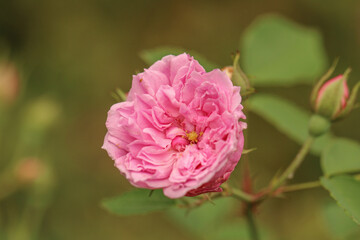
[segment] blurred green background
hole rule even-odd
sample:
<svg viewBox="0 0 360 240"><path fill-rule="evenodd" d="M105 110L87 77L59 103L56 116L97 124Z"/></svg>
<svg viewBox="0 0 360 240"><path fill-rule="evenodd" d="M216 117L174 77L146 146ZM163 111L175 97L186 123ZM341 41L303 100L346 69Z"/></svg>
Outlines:
<svg viewBox="0 0 360 240"><path fill-rule="evenodd" d="M267 13L278 13L299 23L316 29L322 34L329 63L340 55L339 72L350 66L354 69L348 84L353 85L360 77L360 2L356 0L332 1L297 0L211 1L156 1L136 0L132 1L96 0L60 1L0 0L0 59L4 67L11 72L11 66L4 63L11 62L17 66L20 81L14 92L1 107L0 116L3 123L0 133L0 175L6 184L0 187L0 239L200 239L201 232L194 233L164 213L155 213L142 216L120 217L108 213L100 207L100 201L104 198L116 195L131 188L130 184L121 176L106 152L100 149L106 132L105 123L107 110L114 102L111 93L118 87L126 91L130 88L132 75L146 67L138 53L143 50L165 45L177 46L198 52L220 66L232 65L231 54L240 48L240 39L247 26L260 15ZM260 207L256 215L260 226L277 239L293 240L302 239L339 239L330 231L331 225L324 220L323 207L332 201L325 190L317 189L287 195L286 199L272 199ZM256 115L249 113L249 132L248 145L259 149L250 156L252 172L258 187L264 186L278 169L285 166L297 152L299 146ZM307 84L293 87L267 88L257 88L257 92L269 92L277 94L308 109L308 99L311 89ZM360 141L360 111L356 110L347 119L334 125L334 134ZM296 181L311 181L321 175L318 158L310 155L298 172ZM12 171L23 182L30 181L33 174L41 173L42 178L29 186L12 186L14 174L7 174ZM228 219L235 219L241 212L237 202ZM238 176L235 172L232 181L236 183Z"/></svg>

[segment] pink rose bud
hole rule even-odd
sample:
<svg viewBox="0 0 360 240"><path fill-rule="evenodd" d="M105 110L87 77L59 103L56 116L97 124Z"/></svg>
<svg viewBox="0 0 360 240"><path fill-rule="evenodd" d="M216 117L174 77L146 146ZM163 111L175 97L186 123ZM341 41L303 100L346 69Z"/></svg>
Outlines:
<svg viewBox="0 0 360 240"><path fill-rule="evenodd" d="M311 94L311 104L315 113L312 116L309 123L309 133L314 137L321 136L329 130L331 125L331 121L341 118L349 114L354 107L358 91L360 87L360 82L357 83L349 96L349 89L347 83L348 76L351 70L347 69L344 74L338 76L328 80L334 71L337 63L337 59L328 71L321 78L314 87Z"/></svg>
<svg viewBox="0 0 360 240"><path fill-rule="evenodd" d="M3 103L8 104L13 103L16 98L18 94L19 88L19 76L18 72L16 68L13 64L9 63L3 63L0 63L0 105L3 101Z"/></svg>
<svg viewBox="0 0 360 240"><path fill-rule="evenodd" d="M340 114L342 110L344 110L347 104L347 101L349 97L349 91L347 83L347 79L342 74L336 77L329 80L322 85L318 92L316 100L315 111L319 114L330 119L334 119Z"/></svg>
<svg viewBox="0 0 360 240"><path fill-rule="evenodd" d="M350 72L350 69L347 69L343 75L340 75L329 80L327 80L334 70L336 65L336 61L328 72L323 76L313 89L311 96L311 102L314 110L316 114L330 120L335 120L343 117L350 113L354 106L356 101L357 93L360 87L360 81L356 84L349 95L349 89L347 83L348 76Z"/></svg>
<svg viewBox="0 0 360 240"><path fill-rule="evenodd" d="M103 147L114 161L116 166L120 171L135 187L151 189L163 189L164 194L170 198L179 198L185 196L194 196L208 192L222 192L220 185L227 180L237 164L241 156L244 143L243 131L247 125L239 119L245 119L242 109L240 91L239 86L234 86L229 77L225 73L218 69L208 72L192 57L185 53L177 56L169 55L156 62L143 72L133 76L132 87L125 101L114 104L109 111L106 126L108 131L105 137Z"/></svg>

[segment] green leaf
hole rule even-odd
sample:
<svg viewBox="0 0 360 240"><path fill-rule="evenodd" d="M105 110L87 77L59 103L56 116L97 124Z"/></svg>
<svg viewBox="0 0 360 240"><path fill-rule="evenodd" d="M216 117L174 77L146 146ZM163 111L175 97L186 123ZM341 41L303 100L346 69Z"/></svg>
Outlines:
<svg viewBox="0 0 360 240"><path fill-rule="evenodd" d="M142 214L154 211L163 210L175 206L175 200L167 198L163 194L161 190L155 190L152 194L150 198L149 194L150 190L141 189L138 189L125 193L117 197L106 199L102 201L102 206L110 212L113 213L124 216L129 215Z"/></svg>
<svg viewBox="0 0 360 240"><path fill-rule="evenodd" d="M169 210L169 216L178 224L190 233L203 237L212 235L213 232L219 225L222 222L227 218L235 206L236 201L235 203L234 199L228 198L222 198L214 200L215 205L208 202L196 208L190 210L190 212L186 209L173 208Z"/></svg>
<svg viewBox="0 0 360 240"><path fill-rule="evenodd" d="M145 61L148 65L152 65L155 62L161 59L165 56L170 55L177 55L181 54L185 52L189 54L195 58L204 68L206 71L210 71L218 67L217 66L217 65L209 61L204 57L200 54L195 51L190 50L186 50L178 47L169 47L163 46L165 47L159 47L152 49L144 50L140 52L140 55L141 59Z"/></svg>
<svg viewBox="0 0 360 240"><path fill-rule="evenodd" d="M310 84L323 73L327 65L326 56L322 41L321 35L314 29L304 27L283 17L276 15L267 15L259 18L245 31L241 45L243 65L245 71L248 75L253 77L252 81L255 86L272 86L276 85L287 86L302 83Z"/></svg>
<svg viewBox="0 0 360 240"><path fill-rule="evenodd" d="M321 164L324 174L328 176L336 174L358 172L360 172L360 145L358 142L347 139L342 138L338 138L333 141L326 147L322 153L321 158Z"/></svg>
<svg viewBox="0 0 360 240"><path fill-rule="evenodd" d="M341 176L336 176L332 178L328 178L322 177L321 179L321 183L330 193L330 194L352 219L358 224L360 224L360 182L353 177L348 175L343 175Z"/></svg>
<svg viewBox="0 0 360 240"><path fill-rule="evenodd" d="M278 130L286 135L297 143L302 144L308 136L308 125L310 117L310 113L309 113L290 102L286 100L276 96L268 94L256 94L247 100L247 104L246 107L251 111L257 114L262 117L275 126ZM331 139L331 134L326 134L316 139L311 149L312 153L316 154L320 154L323 148L328 144Z"/></svg>
<svg viewBox="0 0 360 240"><path fill-rule="evenodd" d="M344 212L341 208L339 208L335 203L333 204L329 204L325 205L324 209L324 214L325 222L330 233L330 234L338 239L347 239L352 236L356 234L360 237L360 231L359 226L352 221Z"/></svg>

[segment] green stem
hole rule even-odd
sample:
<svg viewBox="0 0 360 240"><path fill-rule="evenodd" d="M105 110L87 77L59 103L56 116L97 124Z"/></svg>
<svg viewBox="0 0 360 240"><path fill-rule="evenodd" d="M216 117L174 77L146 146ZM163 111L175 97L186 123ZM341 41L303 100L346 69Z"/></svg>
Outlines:
<svg viewBox="0 0 360 240"><path fill-rule="evenodd" d="M286 186L282 187L281 193L282 192L292 192L294 191L305 190L320 187L322 186L320 182L321 181L311 181L313 182L308 182L291 185ZM355 175L352 176L357 180L360 180L360 174L357 174Z"/></svg>
<svg viewBox="0 0 360 240"><path fill-rule="evenodd" d="M242 191L239 189L231 189L232 195L233 197L242 201L249 202L253 202L255 200L254 196L251 195L247 193Z"/></svg>
<svg viewBox="0 0 360 240"><path fill-rule="evenodd" d="M303 190L319 187L321 186L321 185L320 181L311 181L313 182L309 182L297 184L285 186L283 187L281 192L289 192Z"/></svg>
<svg viewBox="0 0 360 240"><path fill-rule="evenodd" d="M305 158L305 157L309 151L314 139L313 137L309 136L304 143L301 148L297 155L296 155L294 159L288 167L279 178L275 181L270 188L270 193L274 192L276 190L285 183L286 180L290 178L295 172L301 164Z"/></svg>
<svg viewBox="0 0 360 240"><path fill-rule="evenodd" d="M258 231L251 208L252 208L251 204L250 204L247 206L246 215L249 231L250 239L253 240L260 240L260 238L258 232Z"/></svg>

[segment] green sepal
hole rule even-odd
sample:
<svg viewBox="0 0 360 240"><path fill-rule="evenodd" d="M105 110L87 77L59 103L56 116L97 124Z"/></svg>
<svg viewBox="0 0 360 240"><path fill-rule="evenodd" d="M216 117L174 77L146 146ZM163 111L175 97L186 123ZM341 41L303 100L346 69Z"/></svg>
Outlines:
<svg viewBox="0 0 360 240"><path fill-rule="evenodd" d="M312 91L311 96L311 105L315 111L316 105L316 101L318 94L319 91L321 87L330 77L333 73L337 65L339 59L337 58L336 58L333 63L331 67L329 69L319 80L315 85Z"/></svg>
<svg viewBox="0 0 360 240"><path fill-rule="evenodd" d="M126 95L121 89L117 88L114 93L113 91L111 94L111 95L117 102L121 102L126 101L127 98Z"/></svg>
<svg viewBox="0 0 360 240"><path fill-rule="evenodd" d="M358 82L353 88L350 95L345 108L343 110L339 115L338 118L342 118L350 113L355 106L356 102L357 95L360 88L360 82Z"/></svg>
<svg viewBox="0 0 360 240"><path fill-rule="evenodd" d="M240 53L238 52L237 52L234 57L233 66L233 72L231 78L232 81L234 85L239 86L240 86L241 89L240 92L242 96L246 96L254 92L254 90L255 89L251 88L250 82L246 75L242 70L240 67L239 61L240 57Z"/></svg>
<svg viewBox="0 0 360 240"><path fill-rule="evenodd" d="M243 149L242 154L243 155L249 154L250 153L258 149L256 148L251 148L249 149Z"/></svg>

